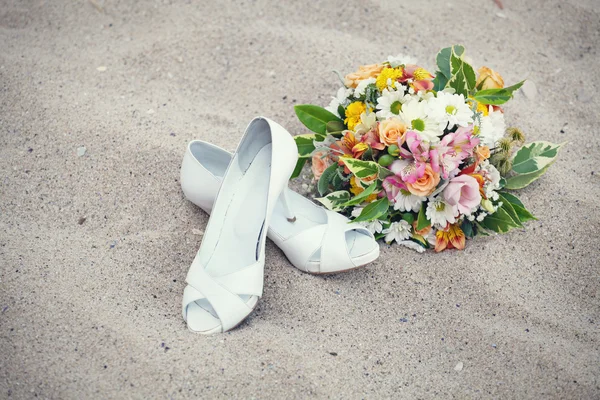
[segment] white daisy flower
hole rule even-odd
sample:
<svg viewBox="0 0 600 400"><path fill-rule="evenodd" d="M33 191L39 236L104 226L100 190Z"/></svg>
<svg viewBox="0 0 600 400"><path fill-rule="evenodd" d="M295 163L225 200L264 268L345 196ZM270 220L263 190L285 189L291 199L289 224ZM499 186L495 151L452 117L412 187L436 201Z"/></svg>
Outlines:
<svg viewBox="0 0 600 400"><path fill-rule="evenodd" d="M441 196L436 198L431 198L427 206L426 213L427 218L431 221L432 225L436 225L442 229L446 227L448 223L452 224L456 222L456 216L458 216L458 212L457 208L450 205L443 200Z"/></svg>
<svg viewBox="0 0 600 400"><path fill-rule="evenodd" d="M442 91L437 93L437 97L430 98L427 102L429 110L428 114L434 119L438 121L442 127L446 127L450 129L457 125L465 127L473 122L473 113L468 104L465 103L465 99L463 95L451 94Z"/></svg>
<svg viewBox="0 0 600 400"><path fill-rule="evenodd" d="M354 97L358 98L359 97L364 95L365 93L366 87L371 84L375 84L376 80L376 78L370 78L362 80L358 83L358 84L354 92Z"/></svg>
<svg viewBox="0 0 600 400"><path fill-rule="evenodd" d="M325 109L329 111L335 115L341 118L338 112L338 106L343 105L347 102L348 97L352 95L354 89L349 89L345 87L341 87L338 91L335 97L333 97L329 105Z"/></svg>
<svg viewBox="0 0 600 400"><path fill-rule="evenodd" d="M402 220L398 222L392 222L390 226L381 232L386 235L384 241L389 244L394 240L399 243L409 238L411 233L411 226L406 220Z"/></svg>
<svg viewBox="0 0 600 400"><path fill-rule="evenodd" d="M426 250L424 247L417 243L411 240L402 240L404 241L396 242L399 244L409 248L416 251L420 253L422 253Z"/></svg>
<svg viewBox="0 0 600 400"><path fill-rule="evenodd" d="M395 198L394 209L402 212L406 212L411 211L416 212L420 210L422 202L427 198L423 197L417 196L408 191L400 189L398 193Z"/></svg>
<svg viewBox="0 0 600 400"><path fill-rule="evenodd" d="M382 223L385 221L377 220L372 220L374 221L364 222L357 222L357 224L361 225L367 229L373 234L381 233L383 231L383 227ZM354 207L353 212L352 210L351 215L355 218L357 218L361 213L364 207Z"/></svg>
<svg viewBox="0 0 600 400"><path fill-rule="evenodd" d="M435 143L439 142L439 138L443 133L443 129L437 121L428 115L425 101L421 102L416 99L412 99L403 105L401 110L398 116L402 121L412 129L418 132L423 140L429 141L431 143Z"/></svg>
<svg viewBox="0 0 600 400"><path fill-rule="evenodd" d="M493 148L495 147L497 142L504 136L506 128L504 117L504 114L500 111L494 111L492 106L489 106L489 112L488 116L482 116L481 120L481 124L478 136L479 136L481 144Z"/></svg>
<svg viewBox="0 0 600 400"><path fill-rule="evenodd" d="M408 102L412 97L404 92L404 86L400 85L397 85L397 90L393 90L383 89L381 96L377 100L377 110L376 115L379 120L384 120L391 117L398 116L403 104Z"/></svg>
<svg viewBox="0 0 600 400"><path fill-rule="evenodd" d="M394 68L401 65L416 65L418 61L414 58L401 54L400 54L396 56L388 56L388 61L390 64L390 66Z"/></svg>

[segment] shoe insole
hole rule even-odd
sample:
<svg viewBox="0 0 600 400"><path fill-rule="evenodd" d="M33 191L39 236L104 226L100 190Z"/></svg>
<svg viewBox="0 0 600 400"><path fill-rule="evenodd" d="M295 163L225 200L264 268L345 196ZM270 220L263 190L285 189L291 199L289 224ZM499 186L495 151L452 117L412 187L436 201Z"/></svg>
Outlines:
<svg viewBox="0 0 600 400"><path fill-rule="evenodd" d="M285 239L293 236L307 229L327 223L327 217L324 209L316 205L312 201L291 190L287 189L289 205L296 218L296 222L289 222L287 218L287 214L284 210L283 202L279 200L274 210L270 224L270 230ZM377 246L370 236L360 231L349 230L345 233L346 245L351 257L360 257L374 250ZM319 262L320 258L320 249L310 256L310 262Z"/></svg>

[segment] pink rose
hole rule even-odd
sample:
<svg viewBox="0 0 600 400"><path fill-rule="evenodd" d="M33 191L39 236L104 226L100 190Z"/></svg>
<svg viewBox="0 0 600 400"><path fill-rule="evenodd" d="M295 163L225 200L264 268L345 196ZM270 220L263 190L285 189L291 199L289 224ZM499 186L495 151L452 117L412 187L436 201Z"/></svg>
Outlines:
<svg viewBox="0 0 600 400"><path fill-rule="evenodd" d="M451 179L449 183L443 192L443 197L448 204L452 206L456 206L461 214L467 214L481 202L481 195L479 191L479 184L476 179L468 175L461 175Z"/></svg>
<svg viewBox="0 0 600 400"><path fill-rule="evenodd" d="M331 165L331 161L329 158L327 151L322 150L313 153L312 157L311 168L315 178L315 180L319 180L323 172Z"/></svg>

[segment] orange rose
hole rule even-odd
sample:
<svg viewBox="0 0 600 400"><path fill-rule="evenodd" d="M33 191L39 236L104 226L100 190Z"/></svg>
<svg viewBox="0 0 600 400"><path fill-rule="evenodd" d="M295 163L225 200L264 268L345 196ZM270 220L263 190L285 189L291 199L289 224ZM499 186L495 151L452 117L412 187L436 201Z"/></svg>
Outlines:
<svg viewBox="0 0 600 400"><path fill-rule="evenodd" d="M440 181L440 175L432 170L431 165L428 163L425 168L425 171L422 177L418 179L413 183L406 183L408 189L413 195L420 196L427 196L431 194L436 188Z"/></svg>
<svg viewBox="0 0 600 400"><path fill-rule="evenodd" d="M345 85L350 88L356 88L359 82L359 81L373 77L374 78L380 73L383 68L383 65L377 64L371 64L373 65L360 66L358 71L346 75L345 80Z"/></svg>
<svg viewBox="0 0 600 400"><path fill-rule="evenodd" d="M379 124L379 135L381 142L389 146L395 144L399 146L399 139L402 139L404 135L408 129L408 126L401 121L400 119L396 118L390 118L383 121Z"/></svg>
<svg viewBox="0 0 600 400"><path fill-rule="evenodd" d="M476 88L482 83L481 90L489 89L504 88L504 82L502 76L498 73L489 68L484 66L478 69L479 76L476 82Z"/></svg>
<svg viewBox="0 0 600 400"><path fill-rule="evenodd" d="M312 154L312 159L311 168L315 178L315 180L319 180L325 169L331 165L331 161L328 156L328 151L318 151Z"/></svg>
<svg viewBox="0 0 600 400"><path fill-rule="evenodd" d="M475 153L477 157L478 160L481 161L488 159L490 156L490 151L489 147L484 145L480 145L475 148Z"/></svg>

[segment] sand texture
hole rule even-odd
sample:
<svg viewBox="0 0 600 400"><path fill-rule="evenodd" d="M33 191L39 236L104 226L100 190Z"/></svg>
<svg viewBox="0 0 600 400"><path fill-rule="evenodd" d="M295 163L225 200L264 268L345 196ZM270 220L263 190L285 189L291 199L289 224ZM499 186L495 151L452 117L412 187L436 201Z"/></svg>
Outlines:
<svg viewBox="0 0 600 400"><path fill-rule="evenodd" d="M600 55L600 14L598 0L502 0L503 10L492 0L353 1L301 2L251 0L235 1L0 0L0 399L199 398L407 398L591 399L600 397L600 165ZM380 258L368 267L335 276L315 277L294 269L280 250L268 241L264 296L253 314L235 331L210 337L189 333L181 316L181 299L187 271L200 243L209 216L183 198L179 182L179 169L185 146L192 139L204 139L233 151L251 117L266 115L296 134L307 133L294 115L293 104L326 104L340 85L332 70L347 72L397 53L411 54L431 70L437 50L455 43L463 43L475 66L487 65L501 72L509 85L527 77L536 87L518 93L506 108L507 124L521 127L529 140L567 141L557 162L544 177L519 193L522 199L539 219L510 234L470 241L466 250L420 255L408 249L382 245Z"/></svg>

